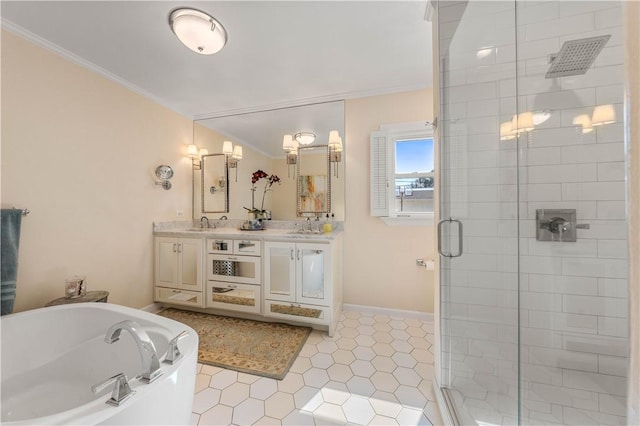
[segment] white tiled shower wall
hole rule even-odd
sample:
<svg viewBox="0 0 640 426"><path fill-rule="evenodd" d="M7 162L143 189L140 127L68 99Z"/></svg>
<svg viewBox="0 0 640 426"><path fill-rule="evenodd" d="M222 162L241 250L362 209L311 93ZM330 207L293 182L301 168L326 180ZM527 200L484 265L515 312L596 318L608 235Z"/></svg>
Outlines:
<svg viewBox="0 0 640 426"><path fill-rule="evenodd" d="M451 262L450 287L443 290L444 312L451 319L443 322L443 349L451 352L450 382L465 410L478 420L498 424L513 424L517 413L517 325L519 285L523 423L540 424L624 424L627 351L627 243L626 239L623 126L622 121L623 83L622 8L619 2L518 1L516 6L511 2L445 2L439 10L442 57L447 57L440 83L443 87L445 151L452 161L442 169L455 174L449 203L452 216L464 218L465 255ZM587 74L546 80L547 55L559 51L564 41L610 33L611 38ZM590 230L579 230L577 243L540 242L535 239L535 210L541 208L576 208L579 223L590 223ZM519 137L519 141L499 141L499 124L516 112L550 109L551 119ZM584 134L572 122L576 114L591 114L595 105L614 104L617 122ZM520 274L518 283L518 248L520 256ZM464 7L463 20L456 18Z"/></svg>

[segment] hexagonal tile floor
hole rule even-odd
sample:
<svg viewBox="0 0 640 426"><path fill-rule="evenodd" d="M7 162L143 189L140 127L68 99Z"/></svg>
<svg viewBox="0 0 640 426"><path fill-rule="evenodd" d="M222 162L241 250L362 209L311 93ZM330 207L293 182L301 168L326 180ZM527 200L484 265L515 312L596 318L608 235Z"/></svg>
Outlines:
<svg viewBox="0 0 640 426"><path fill-rule="evenodd" d="M433 340L433 323L413 318L405 318L355 311L347 311L342 314L335 336L329 337L325 332L313 331L287 376L281 381L199 364L192 418L193 425L380 425L443 425L432 388L433 356L431 344Z"/></svg>

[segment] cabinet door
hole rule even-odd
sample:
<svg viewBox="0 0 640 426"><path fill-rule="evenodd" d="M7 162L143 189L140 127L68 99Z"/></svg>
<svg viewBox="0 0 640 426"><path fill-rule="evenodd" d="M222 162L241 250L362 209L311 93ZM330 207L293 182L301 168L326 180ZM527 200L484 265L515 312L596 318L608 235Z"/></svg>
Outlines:
<svg viewBox="0 0 640 426"><path fill-rule="evenodd" d="M155 237L155 285L158 286L172 288L176 288L178 279L178 238L160 237Z"/></svg>
<svg viewBox="0 0 640 426"><path fill-rule="evenodd" d="M285 301L295 301L295 244L290 243L272 242L266 242L264 245L265 261L264 270L264 294L265 299Z"/></svg>
<svg viewBox="0 0 640 426"><path fill-rule="evenodd" d="M178 260L179 271L177 288L194 291L203 291L202 272L203 244L202 239L180 239L178 248L179 254Z"/></svg>
<svg viewBox="0 0 640 426"><path fill-rule="evenodd" d="M331 274L331 266L329 246L325 244L301 244L296 245L297 275L297 301L303 303L329 306L327 302L331 300L328 290L330 287L327 280L330 280Z"/></svg>

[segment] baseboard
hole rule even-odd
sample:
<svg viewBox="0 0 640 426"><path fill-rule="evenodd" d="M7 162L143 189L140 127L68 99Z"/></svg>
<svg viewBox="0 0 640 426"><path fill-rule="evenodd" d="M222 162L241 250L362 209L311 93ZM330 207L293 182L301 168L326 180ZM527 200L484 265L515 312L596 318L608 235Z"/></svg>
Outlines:
<svg viewBox="0 0 640 426"><path fill-rule="evenodd" d="M140 308L140 310L152 313L155 313L162 309L162 307L160 304L156 303L153 303L144 307Z"/></svg>
<svg viewBox="0 0 640 426"><path fill-rule="evenodd" d="M420 320L434 322L434 314L430 313L415 311L403 310L362 305L348 304L343 304L343 311L360 311L374 314L378 314L408 318L415 318Z"/></svg>

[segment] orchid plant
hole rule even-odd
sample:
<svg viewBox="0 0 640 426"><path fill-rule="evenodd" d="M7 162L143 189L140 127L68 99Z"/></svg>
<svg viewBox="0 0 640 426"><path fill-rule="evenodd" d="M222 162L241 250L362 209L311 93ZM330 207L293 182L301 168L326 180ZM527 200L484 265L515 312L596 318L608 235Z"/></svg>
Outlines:
<svg viewBox="0 0 640 426"><path fill-rule="evenodd" d="M264 205L265 199L267 192L273 190L272 187L275 183L281 184L281 180L278 176L273 174L269 175L264 171L259 169L252 174L251 182L252 200L252 205L251 209L245 207L245 209L252 213L257 214L265 214ZM263 191L261 204L259 209L255 207L255 200L254 198L257 188L256 184L263 179L267 179Z"/></svg>

